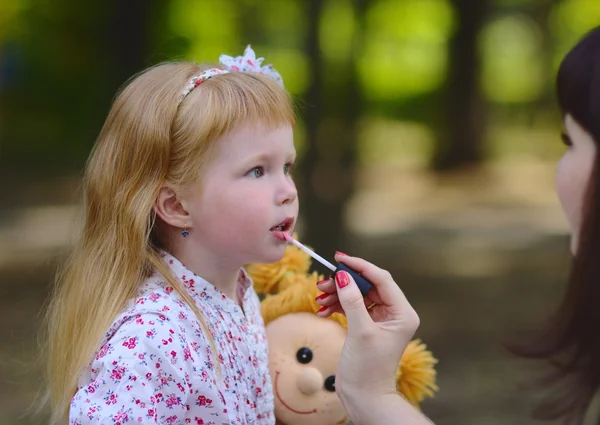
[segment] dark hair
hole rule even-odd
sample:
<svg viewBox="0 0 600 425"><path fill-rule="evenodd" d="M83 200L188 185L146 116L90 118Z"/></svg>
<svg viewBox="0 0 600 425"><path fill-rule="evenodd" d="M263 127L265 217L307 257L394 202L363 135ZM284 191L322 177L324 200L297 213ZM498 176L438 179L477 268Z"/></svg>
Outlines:
<svg viewBox="0 0 600 425"><path fill-rule="evenodd" d="M554 385L558 391L545 398L534 411L535 418L545 420L564 419L566 423L581 424L596 392L600 387L600 26L584 36L562 61L557 76L557 92L559 105L564 115L569 115L591 135L597 146L593 170L586 189L582 227L579 232L577 251L573 260L566 292L557 312L550 318L547 328L527 344L510 348L514 353L525 358L549 360L553 370L540 381L544 388Z"/></svg>

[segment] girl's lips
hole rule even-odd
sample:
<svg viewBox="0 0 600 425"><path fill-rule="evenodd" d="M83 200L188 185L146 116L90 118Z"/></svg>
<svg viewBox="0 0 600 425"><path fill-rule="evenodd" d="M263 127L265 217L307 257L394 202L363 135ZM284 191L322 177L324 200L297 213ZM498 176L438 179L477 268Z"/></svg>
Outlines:
<svg viewBox="0 0 600 425"><path fill-rule="evenodd" d="M279 240L283 242L287 242L289 234L292 228L294 221L293 217L288 217L277 225L272 227L270 230L274 237Z"/></svg>
<svg viewBox="0 0 600 425"><path fill-rule="evenodd" d="M287 242L287 237L285 236L289 233L287 231L271 230L272 235L277 239L283 242Z"/></svg>

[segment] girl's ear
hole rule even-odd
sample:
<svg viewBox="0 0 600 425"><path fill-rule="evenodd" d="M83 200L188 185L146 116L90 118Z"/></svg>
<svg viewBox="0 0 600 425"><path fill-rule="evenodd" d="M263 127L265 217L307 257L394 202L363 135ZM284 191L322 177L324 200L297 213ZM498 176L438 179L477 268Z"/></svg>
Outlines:
<svg viewBox="0 0 600 425"><path fill-rule="evenodd" d="M154 206L155 213L166 223L174 227L181 228L191 228L192 224L190 220L189 213L182 202L178 197L175 191L169 187L162 187L156 200Z"/></svg>

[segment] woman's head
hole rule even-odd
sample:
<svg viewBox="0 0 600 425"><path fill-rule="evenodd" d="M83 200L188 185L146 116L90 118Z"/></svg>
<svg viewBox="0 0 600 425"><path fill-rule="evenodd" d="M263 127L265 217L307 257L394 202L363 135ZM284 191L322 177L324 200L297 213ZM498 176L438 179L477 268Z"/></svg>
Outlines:
<svg viewBox="0 0 600 425"><path fill-rule="evenodd" d="M598 334L600 325L600 211L600 27L588 33L565 57L560 66L557 78L558 101L563 114L566 132L563 137L569 148L559 163L557 175L557 192L571 228L571 249L574 255L567 291L559 308L540 337L519 347L512 347L515 353L524 357L549 360L556 370L541 382L545 388L551 382L561 386L558 397L547 398L535 413L536 417L543 419L565 418L580 424L592 398L600 387L600 338Z"/></svg>
<svg viewBox="0 0 600 425"><path fill-rule="evenodd" d="M559 69L557 79L557 92L559 105L563 113L565 130L562 138L569 148L559 163L557 171L557 192L571 229L571 248L574 254L577 250L581 239L580 234L584 232L585 222L593 219L593 215L600 212L593 210L593 204L598 196L597 189L600 177L596 170L599 156L600 132L600 28L597 28L584 37L565 57ZM586 221L583 217L590 217Z"/></svg>

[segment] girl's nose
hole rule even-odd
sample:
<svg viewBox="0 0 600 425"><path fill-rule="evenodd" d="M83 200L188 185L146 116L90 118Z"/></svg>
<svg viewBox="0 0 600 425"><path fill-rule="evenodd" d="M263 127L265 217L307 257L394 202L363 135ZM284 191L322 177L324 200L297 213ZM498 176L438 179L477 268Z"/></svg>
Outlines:
<svg viewBox="0 0 600 425"><path fill-rule="evenodd" d="M281 189L280 196L279 200L281 204L286 204L291 203L295 201L297 197L297 190L294 183L292 182L286 182L285 186Z"/></svg>
<svg viewBox="0 0 600 425"><path fill-rule="evenodd" d="M307 367L302 372L297 379L297 386L301 392L307 395L311 395L315 393L321 389L323 385L323 377L321 373L315 368Z"/></svg>

